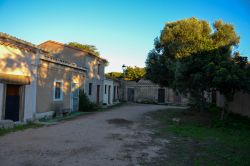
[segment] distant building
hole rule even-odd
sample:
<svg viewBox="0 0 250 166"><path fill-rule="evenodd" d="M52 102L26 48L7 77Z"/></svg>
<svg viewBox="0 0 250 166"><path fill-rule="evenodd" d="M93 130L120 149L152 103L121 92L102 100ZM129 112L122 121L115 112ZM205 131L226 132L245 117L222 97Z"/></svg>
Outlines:
<svg viewBox="0 0 250 166"><path fill-rule="evenodd" d="M188 98L183 95L181 95L175 92L170 88L164 87L158 86L160 85L155 84L149 80L144 79L140 79L138 82L134 81L123 81L121 90L120 91L121 96L123 96L123 100L133 102L158 103L181 104L187 104L188 102Z"/></svg>
<svg viewBox="0 0 250 166"><path fill-rule="evenodd" d="M119 100L119 94L120 82L114 79L109 78L105 78L104 81L103 99L103 105L111 105L117 103Z"/></svg>

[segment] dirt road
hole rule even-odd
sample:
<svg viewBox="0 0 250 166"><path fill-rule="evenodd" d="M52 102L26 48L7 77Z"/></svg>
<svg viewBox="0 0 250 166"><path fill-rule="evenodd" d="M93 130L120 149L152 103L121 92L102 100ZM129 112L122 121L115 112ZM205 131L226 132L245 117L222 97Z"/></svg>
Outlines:
<svg viewBox="0 0 250 166"><path fill-rule="evenodd" d="M145 113L165 108L168 106L154 105L129 104L109 111L97 113L81 117L74 120L62 122L56 125L34 129L30 129L9 134L0 138L0 165L3 166L100 166L112 166L135 165L140 165L141 160L149 160L151 158L156 156L161 147L160 143L165 140L160 140L158 145L156 144L152 144L152 138L151 137L152 131L146 127L147 123L153 124L154 122L151 118L144 115Z"/></svg>

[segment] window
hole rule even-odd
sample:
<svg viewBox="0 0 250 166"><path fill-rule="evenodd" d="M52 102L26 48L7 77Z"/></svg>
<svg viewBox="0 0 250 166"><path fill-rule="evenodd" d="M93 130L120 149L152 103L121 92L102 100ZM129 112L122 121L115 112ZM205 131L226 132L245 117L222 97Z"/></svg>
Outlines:
<svg viewBox="0 0 250 166"><path fill-rule="evenodd" d="M63 82L61 81L56 81L58 80L54 81L54 99L53 97L54 101L58 101L63 100Z"/></svg>
<svg viewBox="0 0 250 166"><path fill-rule="evenodd" d="M92 83L89 83L89 95L93 94L92 93Z"/></svg>
<svg viewBox="0 0 250 166"><path fill-rule="evenodd" d="M100 74L100 70L101 64L98 64L97 73Z"/></svg>
<svg viewBox="0 0 250 166"><path fill-rule="evenodd" d="M105 94L107 94L107 85L105 85Z"/></svg>

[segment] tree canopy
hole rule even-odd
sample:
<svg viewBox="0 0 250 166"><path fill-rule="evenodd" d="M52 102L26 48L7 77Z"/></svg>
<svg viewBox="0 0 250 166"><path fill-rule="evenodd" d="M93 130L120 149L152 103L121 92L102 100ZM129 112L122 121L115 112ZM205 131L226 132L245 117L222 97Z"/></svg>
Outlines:
<svg viewBox="0 0 250 166"><path fill-rule="evenodd" d="M121 72L111 72L109 73L105 73L105 76L108 78L112 78L119 79L123 77L123 73Z"/></svg>
<svg viewBox="0 0 250 166"><path fill-rule="evenodd" d="M156 83L158 83L164 86L169 86L183 93L190 93L195 99L204 102L204 91L210 92L212 90L218 91L226 97L227 101L230 101L237 90L247 90L247 82L250 83L246 71L248 70L247 59L243 57L242 58L238 52L233 52L233 50L238 44L240 39L235 30L233 25L225 23L221 20L215 21L212 29L207 21L194 18L190 18L174 22L167 23L163 29L159 38L156 38L154 44L154 49L149 52L146 62L146 77Z"/></svg>
<svg viewBox="0 0 250 166"><path fill-rule="evenodd" d="M146 73L145 68L141 68L136 66L132 67L133 66L128 66L124 73L125 80L132 80L137 81L144 77Z"/></svg>
<svg viewBox="0 0 250 166"><path fill-rule="evenodd" d="M84 51L86 51L96 56L100 56L100 54L97 49L96 46L92 45L85 44L81 44L77 42L69 42L68 45L71 46L81 49Z"/></svg>
<svg viewBox="0 0 250 166"><path fill-rule="evenodd" d="M133 66L129 66L125 69L124 73L118 72L114 72L106 73L105 76L108 77L120 79L121 78L125 78L123 79L127 80L137 81L144 77L146 73L145 68L141 68L136 66L132 67Z"/></svg>

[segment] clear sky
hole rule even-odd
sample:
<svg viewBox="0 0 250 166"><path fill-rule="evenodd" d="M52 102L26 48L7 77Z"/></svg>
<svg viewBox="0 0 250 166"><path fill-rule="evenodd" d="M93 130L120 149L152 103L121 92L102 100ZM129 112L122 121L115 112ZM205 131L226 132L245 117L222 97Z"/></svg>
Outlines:
<svg viewBox="0 0 250 166"><path fill-rule="evenodd" d="M204 19L208 21L212 24L215 20L221 19L226 22L231 23L236 27L236 31L241 36L241 41L238 49L243 56L247 56L250 60L250 0L154 0L0 0L0 31L4 32L35 44L39 44L47 40L53 40L64 43L74 41L82 43L95 45L99 50L102 56L107 59L110 63L105 72L116 71L122 71L121 65L135 66L144 67L147 54L153 47L153 41L160 33L165 23L194 16L200 19Z"/></svg>

